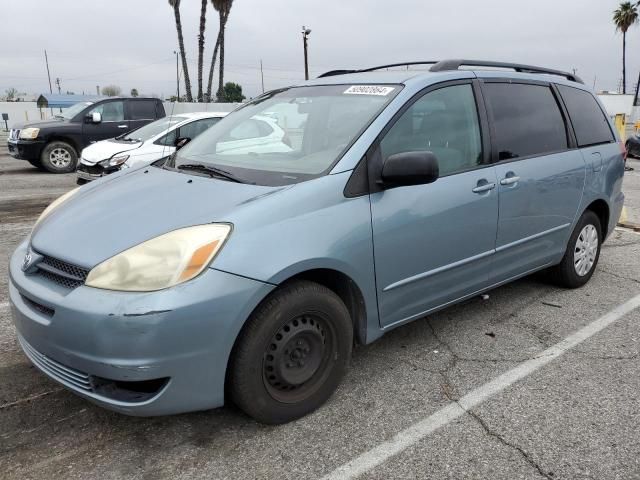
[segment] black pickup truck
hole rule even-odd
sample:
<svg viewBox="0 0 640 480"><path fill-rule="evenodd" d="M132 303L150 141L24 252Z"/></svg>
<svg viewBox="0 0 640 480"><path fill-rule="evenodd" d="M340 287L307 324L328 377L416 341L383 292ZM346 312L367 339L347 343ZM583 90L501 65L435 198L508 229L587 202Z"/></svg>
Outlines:
<svg viewBox="0 0 640 480"><path fill-rule="evenodd" d="M16 158L26 160L34 166L55 173L67 173L75 170L82 149L94 142L118 136L165 116L163 104L158 98L124 98L112 97L94 102L81 102L70 107L50 120L14 125L10 132L8 143L9 153Z"/></svg>

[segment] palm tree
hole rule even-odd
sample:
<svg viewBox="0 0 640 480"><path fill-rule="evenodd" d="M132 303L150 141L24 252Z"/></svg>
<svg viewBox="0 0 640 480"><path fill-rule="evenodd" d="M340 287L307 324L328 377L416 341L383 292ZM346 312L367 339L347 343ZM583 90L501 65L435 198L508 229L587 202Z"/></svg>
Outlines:
<svg viewBox="0 0 640 480"><path fill-rule="evenodd" d="M620 4L613 14L613 21L616 27L616 31L621 31L623 35L623 55L622 59L623 69L622 85L623 89L623 94L626 94L626 34L629 28L638 22L638 12L635 5L628 1Z"/></svg>
<svg viewBox="0 0 640 480"><path fill-rule="evenodd" d="M203 102L203 85L202 81L203 65L203 57L205 42L204 36L206 20L206 12L208 0L201 0L201 4L200 23L198 41L198 102Z"/></svg>
<svg viewBox="0 0 640 480"><path fill-rule="evenodd" d="M214 8L218 13L219 17L219 28L218 37L213 52L209 75L207 94L207 98L211 100L211 90L215 63L218 52L220 50L219 84L217 95L218 98L222 98L224 81L224 52L225 30L229 15L232 6L233 0L211 0Z"/></svg>
<svg viewBox="0 0 640 480"><path fill-rule="evenodd" d="M182 60L182 64L184 75L186 95L188 103L193 101L187 62L183 38L181 20L179 8L180 6L180 0L168 0L169 4L173 9L175 18L176 27L178 38L179 48Z"/></svg>

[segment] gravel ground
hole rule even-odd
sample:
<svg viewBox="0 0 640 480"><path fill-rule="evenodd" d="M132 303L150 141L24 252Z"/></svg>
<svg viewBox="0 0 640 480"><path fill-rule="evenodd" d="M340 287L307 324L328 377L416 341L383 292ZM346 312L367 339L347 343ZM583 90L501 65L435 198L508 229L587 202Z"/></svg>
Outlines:
<svg viewBox="0 0 640 480"><path fill-rule="evenodd" d="M311 478L323 476L410 428L490 381L531 359L640 293L640 233L617 229L603 248L599 268L589 284L580 290L561 290L546 283L543 276L530 277L492 291L488 300L476 298L396 330L371 345L356 348L350 373L328 404L308 417L283 426L269 427L257 424L232 407L197 413L158 418L131 418L103 410L66 391L33 368L18 347L7 304L7 277L0 276L0 475L4 479L66 478L70 479L171 478ZM395 455L362 471L361 478L456 478L528 479L545 478L640 479L640 309L636 309L529 375L489 396L485 401L432 432L418 437ZM25 163L8 158L0 142L0 271L6 272L8 256L29 230L39 212L56 196L75 186L75 175L45 175ZM626 177L627 211L640 220L640 161L629 161L636 169Z"/></svg>

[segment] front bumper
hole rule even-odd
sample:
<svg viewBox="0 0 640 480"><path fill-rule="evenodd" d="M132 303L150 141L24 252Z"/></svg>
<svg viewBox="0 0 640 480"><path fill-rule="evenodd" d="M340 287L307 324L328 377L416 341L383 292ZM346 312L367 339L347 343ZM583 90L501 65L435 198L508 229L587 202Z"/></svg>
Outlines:
<svg viewBox="0 0 640 480"><path fill-rule="evenodd" d="M223 405L226 366L234 342L246 318L274 286L210 268L194 280L163 291L146 293L115 292L80 286L74 289L67 289L41 276L24 274L20 268L28 246L25 241L14 253L10 262L9 292L13 319L25 353L40 370L72 391L104 407L127 414L145 416L161 415L208 409ZM118 387L123 385L156 385L156 389L145 395L129 395Z"/></svg>
<svg viewBox="0 0 640 480"><path fill-rule="evenodd" d="M108 167L104 167L97 163L94 165L88 165L81 162L78 166L76 173L77 173L78 183L87 183L91 181L96 180L112 173L114 173L120 170L122 166Z"/></svg>
<svg viewBox="0 0 640 480"><path fill-rule="evenodd" d="M40 159L41 153L44 146L44 142L35 140L36 141L10 140L7 143L8 150L10 155L17 159L30 160L36 161Z"/></svg>

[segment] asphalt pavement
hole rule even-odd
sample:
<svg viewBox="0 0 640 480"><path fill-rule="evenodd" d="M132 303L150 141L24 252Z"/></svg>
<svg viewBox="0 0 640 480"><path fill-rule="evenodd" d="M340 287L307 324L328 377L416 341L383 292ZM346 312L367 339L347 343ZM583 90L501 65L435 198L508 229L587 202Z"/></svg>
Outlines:
<svg viewBox="0 0 640 480"><path fill-rule="evenodd" d="M350 371L338 391L319 411L289 424L273 427L258 424L231 406L204 412L157 418L132 418L101 409L63 389L35 369L20 350L10 318L7 295L7 259L17 244L27 235L39 212L56 196L75 186L75 175L48 175L7 156L0 143L0 273L0 353L0 477L4 479L122 479L206 479L300 478L443 479L640 479L640 308L628 307L640 302L640 233L618 228L604 246L597 271L588 285L579 290L564 290L550 285L542 274L493 290L487 299L476 298L397 329L371 345L356 347ZM624 178L628 212L640 214L640 160L628 161L636 169Z"/></svg>

